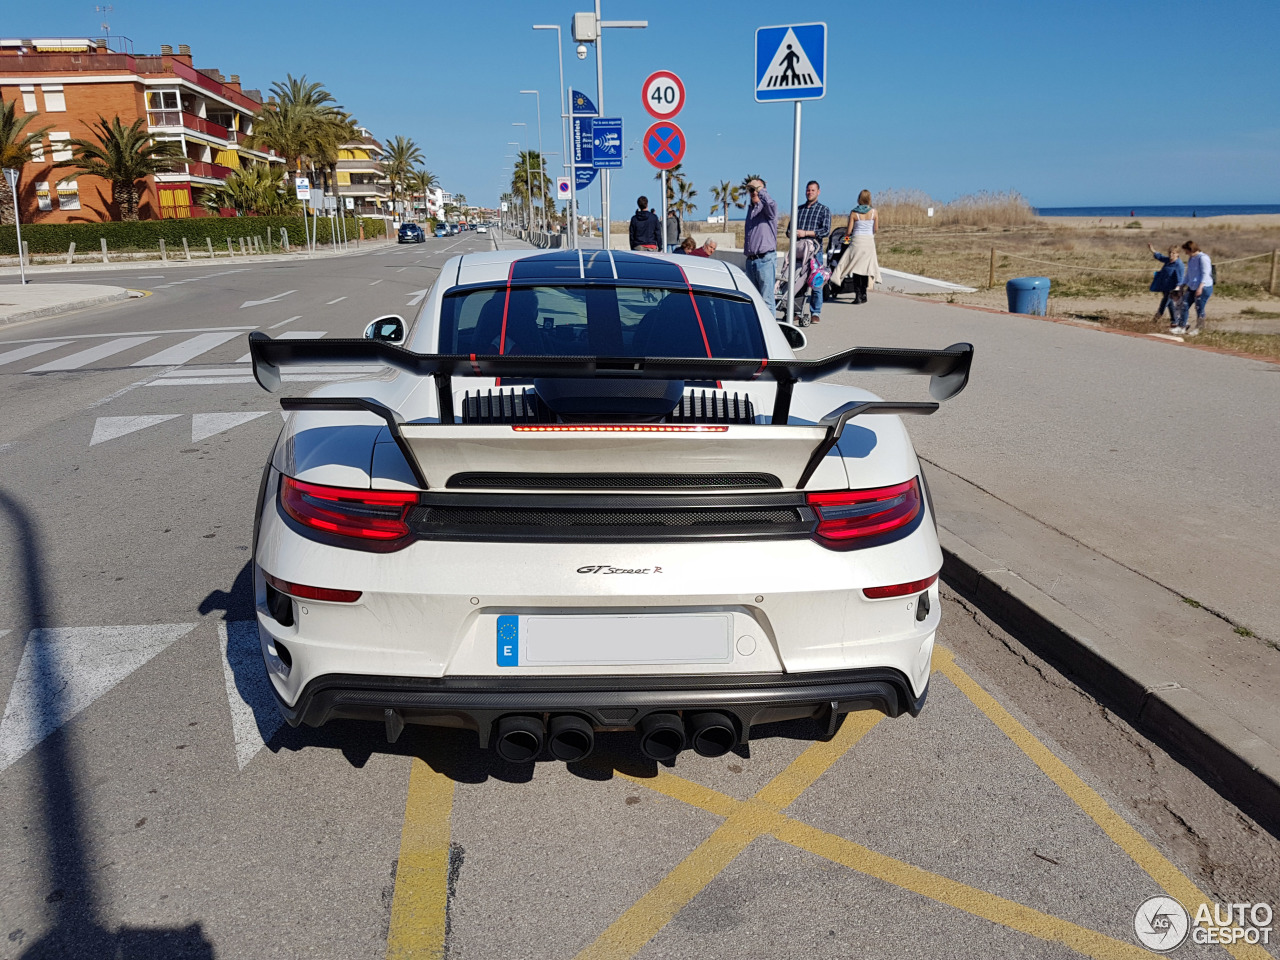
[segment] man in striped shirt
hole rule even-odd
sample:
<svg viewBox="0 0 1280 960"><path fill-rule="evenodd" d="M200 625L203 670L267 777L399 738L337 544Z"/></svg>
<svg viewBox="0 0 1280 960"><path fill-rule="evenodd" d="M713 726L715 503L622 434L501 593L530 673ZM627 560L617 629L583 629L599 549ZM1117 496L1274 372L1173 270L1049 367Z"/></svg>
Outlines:
<svg viewBox="0 0 1280 960"><path fill-rule="evenodd" d="M831 227L831 214L829 208L819 202L820 186L816 180L810 180L806 187L806 202L797 208L796 238L812 238L817 241L818 249L816 258L820 266L823 262L822 243L829 234ZM823 284L816 284L810 294L810 313L812 322L819 322L823 301Z"/></svg>

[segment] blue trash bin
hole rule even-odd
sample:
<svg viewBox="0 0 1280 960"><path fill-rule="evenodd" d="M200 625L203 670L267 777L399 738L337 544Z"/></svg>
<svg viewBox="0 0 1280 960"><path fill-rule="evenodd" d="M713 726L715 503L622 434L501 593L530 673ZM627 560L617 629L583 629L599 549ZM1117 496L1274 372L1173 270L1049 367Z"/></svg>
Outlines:
<svg viewBox="0 0 1280 960"><path fill-rule="evenodd" d="M1008 304L1008 311L1012 313L1045 316L1047 312L1047 307L1050 285L1050 279L1046 277L1022 277L1009 280L1006 285Z"/></svg>

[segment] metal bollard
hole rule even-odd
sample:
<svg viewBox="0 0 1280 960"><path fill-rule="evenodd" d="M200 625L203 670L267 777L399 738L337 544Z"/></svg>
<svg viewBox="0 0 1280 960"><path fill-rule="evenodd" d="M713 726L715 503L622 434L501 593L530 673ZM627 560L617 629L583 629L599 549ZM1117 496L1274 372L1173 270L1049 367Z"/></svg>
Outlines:
<svg viewBox="0 0 1280 960"><path fill-rule="evenodd" d="M281 241L283 249L286 253L290 251L289 239L288 236L287 229L282 227L281 230Z"/></svg>
<svg viewBox="0 0 1280 960"><path fill-rule="evenodd" d="M234 252L232 246L232 242L230 237L226 238L228 253L229 257L234 257Z"/></svg>
<svg viewBox="0 0 1280 960"><path fill-rule="evenodd" d="M247 255L246 250L246 243L244 237L239 237L239 243L242 257L243 256Z"/></svg>
<svg viewBox="0 0 1280 960"><path fill-rule="evenodd" d="M107 241L105 237L101 238L101 254L103 263L108 263L109 261L107 246Z"/></svg>
<svg viewBox="0 0 1280 960"><path fill-rule="evenodd" d="M211 238L207 237L206 238L210 260L215 256L212 244Z"/></svg>
<svg viewBox="0 0 1280 960"><path fill-rule="evenodd" d="M21 257L20 258L23 264L29 267L31 265L28 241L24 240L22 243Z"/></svg>
<svg viewBox="0 0 1280 960"><path fill-rule="evenodd" d="M160 237L159 242L160 252L162 261L167 262L167 254L165 240Z"/></svg>
<svg viewBox="0 0 1280 960"><path fill-rule="evenodd" d="M187 239L184 235L182 240L185 258L188 262L192 259Z"/></svg>
<svg viewBox="0 0 1280 960"><path fill-rule="evenodd" d="M69 265L73 264L76 245L74 241L71 241L69 247L67 258L67 264Z"/></svg>

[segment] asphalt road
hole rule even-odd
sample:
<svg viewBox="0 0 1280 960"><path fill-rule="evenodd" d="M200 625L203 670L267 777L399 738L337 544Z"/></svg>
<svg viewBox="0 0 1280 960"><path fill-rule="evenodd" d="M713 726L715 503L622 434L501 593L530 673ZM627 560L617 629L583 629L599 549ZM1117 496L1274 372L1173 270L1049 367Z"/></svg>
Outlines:
<svg viewBox="0 0 1280 960"><path fill-rule="evenodd" d="M918 720L850 716L831 743L816 742L811 724L779 725L741 750L714 761L686 754L670 769L642 759L626 736L608 740L586 764L512 767L477 749L473 735L410 727L393 747L377 726L339 721L319 730L287 728L274 712L258 660L248 577L253 494L280 421L277 403L253 383L243 358L247 331L355 337L372 317L410 313L448 255L491 246L473 235L317 261L86 274L86 281L147 288L152 296L91 312L7 328L0 335L0 497L6 563L0 567L0 811L0 957L699 957L1141 956L1132 928L1138 904L1164 890L1187 902L1270 900L1280 897L1280 847L1197 780L955 598L948 595L929 705ZM42 709L40 690L56 677L63 714ZM1222 948L1184 945L1177 956L1219 956Z"/></svg>

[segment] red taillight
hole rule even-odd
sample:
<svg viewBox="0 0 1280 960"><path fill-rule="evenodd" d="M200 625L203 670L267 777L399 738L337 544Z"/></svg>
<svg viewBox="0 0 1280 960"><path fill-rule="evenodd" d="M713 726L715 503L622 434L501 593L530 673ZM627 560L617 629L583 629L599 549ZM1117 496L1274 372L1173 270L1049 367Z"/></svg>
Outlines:
<svg viewBox="0 0 1280 960"><path fill-rule="evenodd" d="M816 493L807 494L807 503L817 511L819 521L814 536L822 545L838 549L859 546L861 541L891 533L912 524L922 513L922 503L918 482L914 477L909 481L884 488Z"/></svg>
<svg viewBox="0 0 1280 960"><path fill-rule="evenodd" d="M911 595L925 591L939 578L936 574L925 579L887 586L862 588L864 595L870 599L884 599Z"/></svg>
<svg viewBox="0 0 1280 960"><path fill-rule="evenodd" d="M304 585L282 580L264 572L264 577L267 583L280 592L296 598L320 601L351 603L356 602L362 595L360 591L326 588Z"/></svg>
<svg viewBox="0 0 1280 960"><path fill-rule="evenodd" d="M406 519L408 511L417 501L417 493L350 489L318 485L282 477L280 503L288 515L305 526L324 533L386 544L409 536L410 530Z"/></svg>

